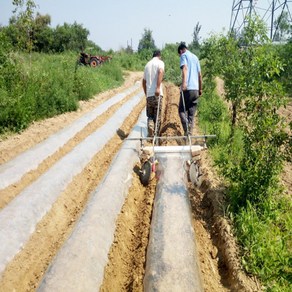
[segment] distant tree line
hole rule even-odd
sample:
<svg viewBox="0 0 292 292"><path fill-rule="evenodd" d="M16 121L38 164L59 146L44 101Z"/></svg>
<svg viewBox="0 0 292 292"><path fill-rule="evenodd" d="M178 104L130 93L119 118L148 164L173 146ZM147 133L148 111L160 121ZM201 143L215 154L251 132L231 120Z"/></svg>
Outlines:
<svg viewBox="0 0 292 292"><path fill-rule="evenodd" d="M12 45L17 48L24 50L47 53L51 52L60 53L68 50L73 51L79 51L87 46L94 47L99 50L102 50L95 44L88 40L89 31L80 24L75 23L71 24L65 23L63 25L59 25L55 28L50 27L51 21L51 17L48 15L42 15L37 13L35 17L30 20L29 26L24 26L22 15L10 17L9 26L0 27L0 29L7 37Z"/></svg>
<svg viewBox="0 0 292 292"><path fill-rule="evenodd" d="M51 23L51 17L47 14L42 16L39 12L35 13L36 6L33 0L13 0L13 4L15 8L7 26L0 26L0 32L5 35L7 40L14 47L20 50L29 52L58 53L66 51L79 51L88 47L90 47L100 52L101 48L88 39L89 33L88 29L84 28L82 25L75 22L72 24L64 23L63 25L59 25L55 28L50 27Z"/></svg>
<svg viewBox="0 0 292 292"><path fill-rule="evenodd" d="M140 41L139 40L138 51L140 53L145 50L149 50L152 51L157 49L154 39L152 35L152 31L150 29L146 28L144 28L144 32ZM194 52L199 50L200 48L200 39L199 35L201 28L201 26L198 21L196 25L194 28L194 30L192 36L193 37L191 42L188 46L189 49Z"/></svg>

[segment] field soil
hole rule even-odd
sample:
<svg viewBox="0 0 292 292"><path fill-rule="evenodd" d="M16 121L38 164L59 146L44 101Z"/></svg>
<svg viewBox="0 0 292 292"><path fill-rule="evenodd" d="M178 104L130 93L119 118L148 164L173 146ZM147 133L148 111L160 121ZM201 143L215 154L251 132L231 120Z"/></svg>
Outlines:
<svg viewBox="0 0 292 292"><path fill-rule="evenodd" d="M0 291L35 291L48 267L57 253L72 231L86 205L91 192L98 186L123 142L135 124L145 104L144 99L133 111L113 138L109 141L104 149L98 153L80 174L76 176L66 190L61 194L51 210L38 225L35 232L19 253L8 265L0 281ZM204 175L204 179L200 189L189 184L189 195L191 203L193 216L193 224L196 236L198 255L204 291L262 291L260 283L243 272L238 254L238 250L231 226L224 214L224 184L214 168L206 150L201 155L201 165ZM136 164L133 170L133 183L117 221L116 226L115 238L108 256L109 260L105 272L101 291L143 291L143 280L152 208L155 192L156 178L153 178L147 187L142 186L138 176L140 165ZM1 137L0 146L0 164L8 161L39 143L65 127L114 95L128 88L138 81L142 81L142 72L127 72L125 76L125 83L120 87L95 96L92 100L80 103L79 111L64 114L56 117L35 123L22 133L8 135ZM17 195L95 130L105 123L130 96L112 107L85 128L56 153L48 158L35 170L25 175L21 181L0 191L0 210L10 203ZM161 135L182 135L182 130L178 115L178 107L179 89L172 84L164 83L165 94L163 99ZM284 181L291 194L291 186L292 176L291 165L287 165L285 169ZM287 114L291 117L291 104ZM196 126L195 134L199 134ZM171 141L175 144L180 142Z"/></svg>

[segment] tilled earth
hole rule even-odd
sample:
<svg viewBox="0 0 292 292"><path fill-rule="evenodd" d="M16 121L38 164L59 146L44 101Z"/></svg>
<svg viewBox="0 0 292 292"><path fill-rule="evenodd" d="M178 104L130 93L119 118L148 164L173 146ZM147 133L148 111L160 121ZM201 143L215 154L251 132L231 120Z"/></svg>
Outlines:
<svg viewBox="0 0 292 292"><path fill-rule="evenodd" d="M35 291L40 283L44 274L58 251L69 236L88 201L91 192L98 186L111 163L113 158L120 148L124 138L128 135L145 105L145 99L133 109L132 113L126 120L115 136L106 145L91 161L82 172L76 176L64 192L60 195L50 211L37 226L36 231L22 249L8 265L0 281L0 291ZM244 274L239 263L237 247L229 224L223 213L224 195L224 186L213 168L206 151L201 154L201 163L205 178L200 190L189 184L191 205L193 213L193 224L196 235L198 254L203 284L205 291L262 291L257 281ZM142 186L139 180L138 172L140 165L136 164L133 170L133 182L121 212L116 223L115 238L111 248L102 286L101 291L143 291L143 280L152 208L155 192L156 179L154 178L146 188ZM73 122L109 98L131 86L137 81L142 81L142 72L127 73L124 85L119 88L98 95L92 100L80 103L80 108L77 112L67 113L57 117L34 123L31 127L22 133L1 138L0 149L0 164L5 163ZM45 160L37 169L26 174L21 181L0 191L0 210L4 208L22 191L89 135L104 124L113 114L131 95L109 109L86 127L57 152ZM165 95L163 99L161 135L181 135L182 131L177 111L178 105L179 89L171 84L165 84Z"/></svg>

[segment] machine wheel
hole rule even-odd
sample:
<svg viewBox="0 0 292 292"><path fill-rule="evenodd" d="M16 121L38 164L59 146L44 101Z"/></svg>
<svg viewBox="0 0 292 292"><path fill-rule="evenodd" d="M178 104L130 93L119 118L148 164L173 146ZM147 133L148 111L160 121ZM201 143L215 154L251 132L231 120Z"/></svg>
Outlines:
<svg viewBox="0 0 292 292"><path fill-rule="evenodd" d="M92 58L90 61L90 66L93 67L97 67L100 63L100 61L96 58Z"/></svg>
<svg viewBox="0 0 292 292"><path fill-rule="evenodd" d="M201 183L200 178L201 172L200 174L200 169L198 163L194 162L192 162L189 169L189 174L191 182L196 186L199 187Z"/></svg>
<svg viewBox="0 0 292 292"><path fill-rule="evenodd" d="M140 175L140 180L143 185L146 186L149 184L151 175L152 167L152 165L150 161L145 161L141 168Z"/></svg>

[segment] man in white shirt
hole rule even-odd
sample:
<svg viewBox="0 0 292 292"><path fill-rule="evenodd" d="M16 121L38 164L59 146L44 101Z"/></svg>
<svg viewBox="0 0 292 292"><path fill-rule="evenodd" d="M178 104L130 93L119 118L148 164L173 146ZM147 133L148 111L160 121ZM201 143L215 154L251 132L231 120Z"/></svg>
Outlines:
<svg viewBox="0 0 292 292"><path fill-rule="evenodd" d="M160 116L161 108L157 118L158 101L163 97L163 93L162 82L164 74L164 63L161 59L161 52L158 50L153 52L153 57L146 65L144 70L143 83L142 81L143 89L147 99L146 112L147 118L148 136L152 137L155 129L156 123L160 124Z"/></svg>

